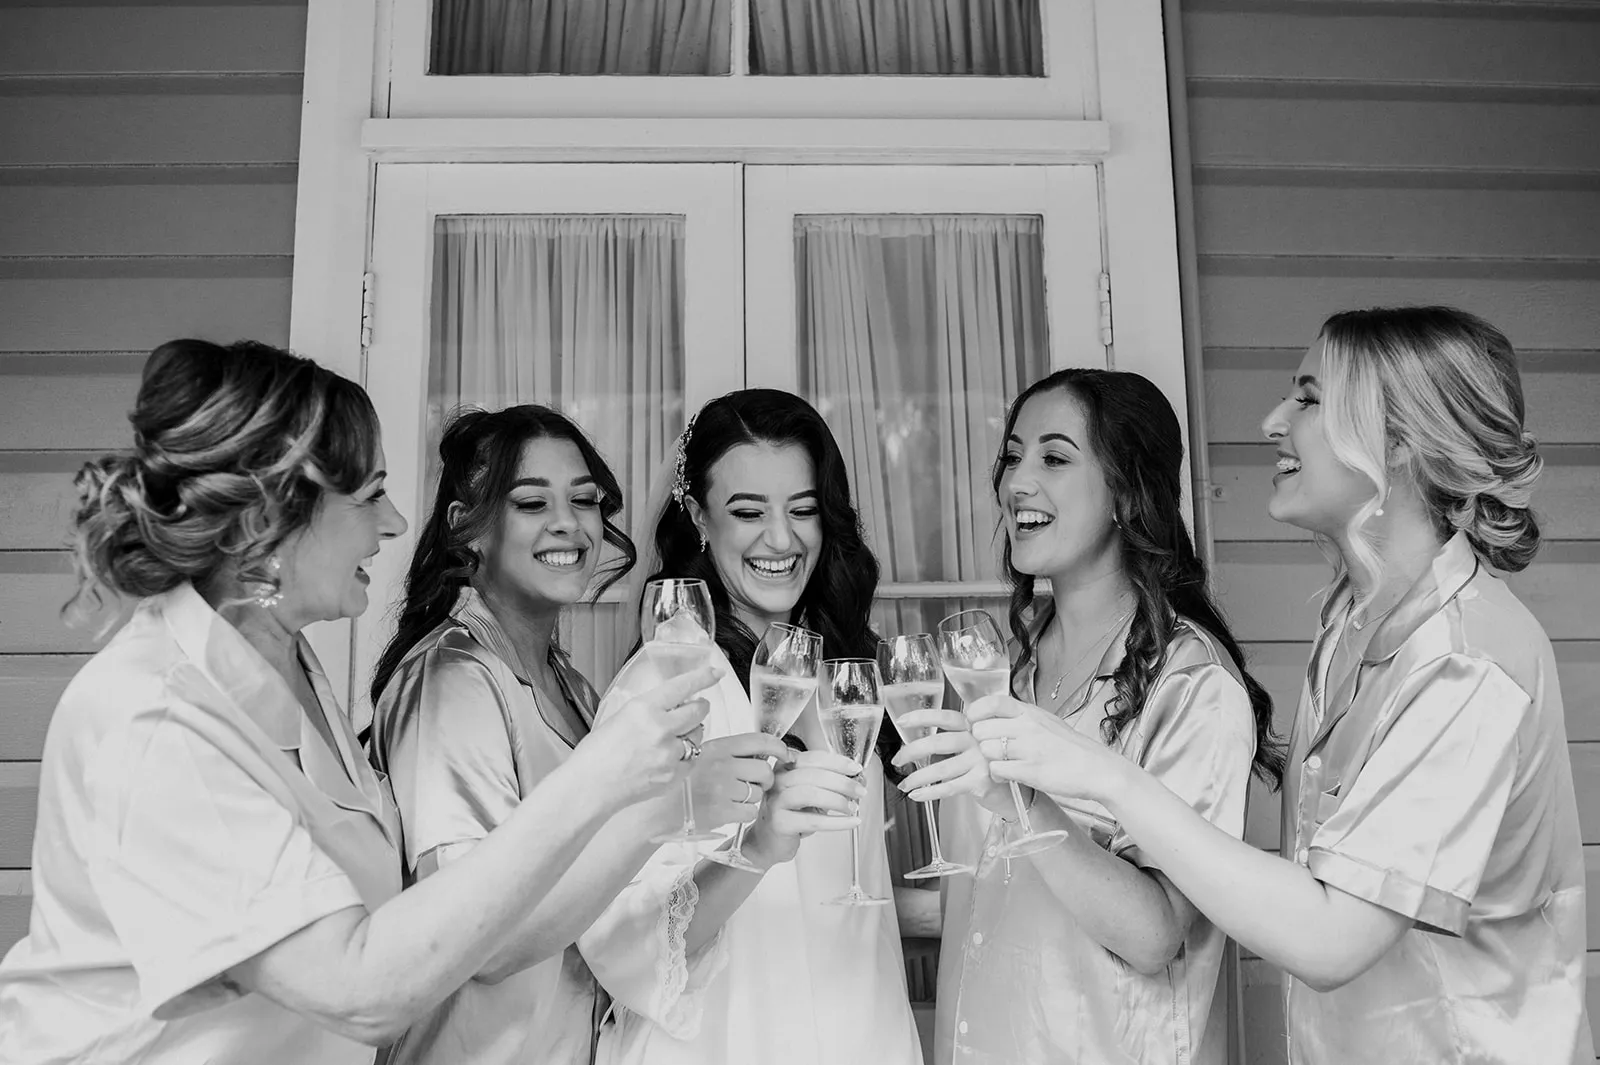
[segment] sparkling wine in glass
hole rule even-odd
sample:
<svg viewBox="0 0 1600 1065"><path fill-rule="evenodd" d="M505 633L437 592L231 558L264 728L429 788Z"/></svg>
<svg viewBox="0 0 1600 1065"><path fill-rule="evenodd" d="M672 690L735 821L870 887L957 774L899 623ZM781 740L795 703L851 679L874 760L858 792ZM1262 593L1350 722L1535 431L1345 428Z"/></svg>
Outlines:
<svg viewBox="0 0 1600 1065"><path fill-rule="evenodd" d="M641 652L663 681L709 664L714 646L715 614L708 586L699 579L666 579L649 582L645 588L641 606ZM686 778L683 785L683 821L679 830L652 839L656 843L705 841L722 838L716 834L698 829L694 816L692 783Z"/></svg>
<svg viewBox="0 0 1600 1065"><path fill-rule="evenodd" d="M998 626L986 610L956 612L939 623L938 645L945 673L966 707L978 698L1008 693L1010 681L1010 666L1007 648ZM1012 781L1010 789L1016 811L1019 833L999 851L1003 856L1014 858L1034 853L1059 844L1068 836L1064 830L1034 831L1017 783Z"/></svg>
<svg viewBox="0 0 1600 1065"><path fill-rule="evenodd" d="M914 735L899 723L903 715L915 710L939 708L943 705L945 685L939 656L932 635L922 633L900 636L880 642L878 649L878 666L884 683L882 690L888 714L903 742L908 743L937 733L935 727L916 730L921 735ZM938 833L937 812L930 801L926 816L932 860L928 864L904 874L907 880L941 877L972 872L974 867L948 861L943 856Z"/></svg>
<svg viewBox="0 0 1600 1065"><path fill-rule="evenodd" d="M750 678L751 698L757 717L758 731L782 739L817 690L822 643L821 636L809 630L784 623L771 623L753 655ZM744 857L741 850L749 822L742 822L732 848L707 855L708 859L736 868L759 872L760 868Z"/></svg>
<svg viewBox="0 0 1600 1065"><path fill-rule="evenodd" d="M824 661L822 683L819 688L819 716L826 741L833 751L864 767L873 752L884 715L881 682L876 662L868 659L839 659ZM858 825L851 833L852 883L849 891L827 904L855 906L888 904L889 898L867 894L860 885L860 845Z"/></svg>

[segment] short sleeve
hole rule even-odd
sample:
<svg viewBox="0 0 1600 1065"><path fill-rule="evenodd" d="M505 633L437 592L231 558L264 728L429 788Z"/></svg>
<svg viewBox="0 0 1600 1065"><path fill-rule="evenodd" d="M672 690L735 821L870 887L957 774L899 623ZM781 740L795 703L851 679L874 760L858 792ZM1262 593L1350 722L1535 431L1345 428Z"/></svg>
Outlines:
<svg viewBox="0 0 1600 1065"><path fill-rule="evenodd" d="M159 1019L169 1019L222 1004L242 994L222 979L222 973L333 912L364 905L355 885L335 861L319 847L286 801L262 784L261 767L242 764L243 750L225 751L183 721L163 712L136 716L130 726L107 737L93 763L94 842L88 872L110 922L139 979L143 1007Z"/></svg>
<svg viewBox="0 0 1600 1065"><path fill-rule="evenodd" d="M1353 781L1347 782L1335 812L1320 827L1310 843L1308 865L1316 879L1442 932L1461 935L1506 808L1516 763L1516 733L1532 703L1530 698L1505 672L1491 662L1452 653L1414 672L1401 690L1393 724L1380 739Z"/></svg>
<svg viewBox="0 0 1600 1065"><path fill-rule="evenodd" d="M1137 756L1139 765L1211 823L1236 838L1243 838L1250 770L1255 748L1254 718L1247 690L1227 669L1213 662L1173 671L1148 695L1142 718L1150 732ZM1109 850L1143 868L1153 865L1120 827L1109 844Z"/></svg>
<svg viewBox="0 0 1600 1065"><path fill-rule="evenodd" d="M522 798L506 723L505 696L488 667L471 655L452 649L433 649L408 666L408 675L397 679L394 705L384 705L383 758L403 824L408 869L414 872L428 855L455 845L477 843L512 815Z"/></svg>

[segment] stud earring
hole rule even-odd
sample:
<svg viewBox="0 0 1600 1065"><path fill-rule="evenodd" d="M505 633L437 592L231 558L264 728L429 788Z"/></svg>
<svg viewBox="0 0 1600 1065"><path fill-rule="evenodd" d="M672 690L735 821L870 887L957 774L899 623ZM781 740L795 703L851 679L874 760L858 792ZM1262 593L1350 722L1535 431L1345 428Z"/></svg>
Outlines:
<svg viewBox="0 0 1600 1065"><path fill-rule="evenodd" d="M273 575L273 580L260 582L254 595L255 602L264 609L271 609L278 606L283 600L281 585L281 560L275 553L266 561L267 568Z"/></svg>

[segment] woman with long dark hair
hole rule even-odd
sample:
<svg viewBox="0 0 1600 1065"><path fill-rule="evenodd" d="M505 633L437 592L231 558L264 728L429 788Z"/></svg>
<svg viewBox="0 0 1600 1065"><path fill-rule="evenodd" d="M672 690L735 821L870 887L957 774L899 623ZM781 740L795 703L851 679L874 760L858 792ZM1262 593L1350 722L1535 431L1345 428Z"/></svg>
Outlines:
<svg viewBox="0 0 1600 1065"><path fill-rule="evenodd" d="M132 413L132 449L87 463L78 474L73 544L80 585L69 614L98 606L103 594L140 600L131 619L68 685L52 718L42 760L29 932L0 963L0 1061L18 1065L75 1062L362 1065L492 960L504 941L543 904L564 869L610 815L675 785L687 770L684 738L706 711L684 698L716 678L709 667L620 710L454 867L402 890L399 823L387 784L362 757L355 731L301 631L306 624L359 616L368 606L367 560L407 526L387 496L378 417L362 388L308 359L262 344L175 340L149 356Z"/></svg>
<svg viewBox="0 0 1600 1065"><path fill-rule="evenodd" d="M1528 504L1543 462L1526 427L1516 355L1504 334L1476 316L1441 306L1343 312L1330 317L1290 379L1291 391L1262 422L1279 455L1269 506L1271 517L1311 532L1331 548L1337 566L1295 720L1283 796L1281 857L1251 847L1210 826L1160 780L1026 710L1006 705L973 726L998 780L1022 780L1058 800L1103 803L1140 850L1220 929L1285 972L1289 1057L1297 1065L1377 1061L1575 1064L1595 1057L1585 1006L1584 861L1554 655L1539 622L1493 572L1525 569L1541 544L1539 524Z"/></svg>
<svg viewBox="0 0 1600 1065"><path fill-rule="evenodd" d="M493 412L470 410L453 420L442 435L440 478L432 511L418 538L396 634L381 658L374 680L373 763L390 775L403 823L407 875L422 881L466 857L550 777L585 749L596 726L597 696L555 640L560 611L625 575L636 558L633 543L616 523L623 501L614 473L577 425L550 407L520 405ZM474 979L408 1032L391 1061L487 1065L528 1061L588 1065L594 1056L606 1002L574 944L655 850L647 840L668 825L675 803L635 804L608 820L546 898L502 943ZM773 776L764 758L784 753L771 737L744 736L685 748L695 755L692 777L701 809L720 822L749 820Z"/></svg>
<svg viewBox="0 0 1600 1065"><path fill-rule="evenodd" d="M1239 646L1206 592L1206 569L1192 545L1181 514L1183 455L1179 423L1160 389L1136 373L1069 368L1035 383L1012 402L992 477L1005 533L1004 571L1011 586L1010 625L1017 643L1011 687L1021 710L1144 767L1219 831L1240 838L1251 770L1276 785L1283 758L1270 732L1271 700L1245 669ZM972 883L947 885L936 1036L940 1062L1179 1063L1204 1059L1222 1035L1206 1026L1225 941L1103 807L1033 795L1030 816L1036 829L1066 831L1064 843L1022 858L995 857L1016 814L1007 787L995 781L961 714L931 709L902 719L902 727L935 726L948 731L906 746L899 760L947 756L901 783L917 799L972 795L990 812L988 838ZM1037 578L1050 579L1052 596L1035 597ZM1001 695L968 708L976 717Z"/></svg>
<svg viewBox="0 0 1600 1065"><path fill-rule="evenodd" d="M748 872L702 859L693 871L699 892L685 912L668 906L634 915L632 926L592 929L580 944L604 985L613 986L658 911L670 928L682 924L683 948L669 968L693 991L696 1025L684 1025L659 1004L620 994L613 1063L631 1065L920 1065L920 1046L908 1002L893 906L829 906L850 882L851 838L838 830L859 823L864 854L862 884L881 896L891 887L883 837L883 775L877 757L859 777L856 765L828 750L813 701L790 733L805 749L787 759L742 850L759 868ZM706 404L685 429L653 539L660 561L648 569L650 578L700 578L709 585L716 610L715 641L731 672L711 693L706 735L736 737L756 730L756 715L747 693L752 652L768 625L777 622L801 625L822 635L823 658L875 657L876 641L867 618L879 568L862 538L841 454L825 422L807 402L786 392L757 389L730 393ZM848 813L843 798L859 801L859 818L812 816L785 836L767 831L766 820L816 808ZM658 860L671 861L679 847L669 846Z"/></svg>

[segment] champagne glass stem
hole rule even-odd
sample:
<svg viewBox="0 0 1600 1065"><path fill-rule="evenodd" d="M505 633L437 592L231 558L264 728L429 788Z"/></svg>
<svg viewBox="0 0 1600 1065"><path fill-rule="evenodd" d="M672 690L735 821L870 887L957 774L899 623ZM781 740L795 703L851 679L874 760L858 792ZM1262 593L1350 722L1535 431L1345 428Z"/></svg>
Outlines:
<svg viewBox="0 0 1600 1065"><path fill-rule="evenodd" d="M859 827L852 827L851 833L852 883L850 897L861 897L864 893L860 883L860 860Z"/></svg>
<svg viewBox="0 0 1600 1065"><path fill-rule="evenodd" d="M928 828L932 862L936 866L942 866L946 864L942 852L939 837L937 821L937 806L930 800L926 805L925 812Z"/></svg>
<svg viewBox="0 0 1600 1065"><path fill-rule="evenodd" d="M691 782L686 779L683 785L683 830L686 835L695 835L697 831L693 802L693 788Z"/></svg>
<svg viewBox="0 0 1600 1065"><path fill-rule="evenodd" d="M1018 823L1022 837L1032 837L1034 833L1030 818L1023 799L1019 784L1013 780L1009 786L1018 816Z"/></svg>

